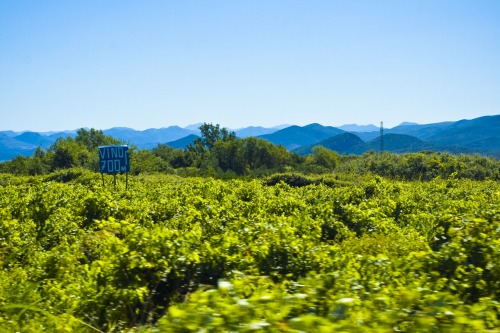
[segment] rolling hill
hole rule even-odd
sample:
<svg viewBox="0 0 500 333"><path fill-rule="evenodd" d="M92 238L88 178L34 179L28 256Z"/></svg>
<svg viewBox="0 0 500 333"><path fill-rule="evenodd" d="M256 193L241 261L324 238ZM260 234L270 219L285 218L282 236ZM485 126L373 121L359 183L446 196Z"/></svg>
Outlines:
<svg viewBox="0 0 500 333"><path fill-rule="evenodd" d="M454 122L441 122L443 123L423 124L403 123L395 127L391 128L384 129L384 134L399 134L410 135L418 138L425 141L432 136L444 130ZM366 132L354 133L357 135L364 141L369 141L374 139L380 136L380 130L379 129L370 132Z"/></svg>
<svg viewBox="0 0 500 333"><path fill-rule="evenodd" d="M336 151L340 154L350 154L359 155L371 150L376 151L380 151L381 147L381 141L380 136L372 140L365 142L356 135L351 133L343 133L321 141L317 143L304 146L298 148L292 151L302 155L310 154L313 147L320 145L326 148ZM416 152L424 150L431 150L440 151L444 149L434 146L415 137L409 135L395 134L384 135L384 151L388 151L396 153Z"/></svg>
<svg viewBox="0 0 500 333"><path fill-rule="evenodd" d="M316 123L301 127L296 125L288 127L270 134L258 136L259 137L277 145L284 145L287 149L292 150L301 146L316 143L328 138L346 132L337 128L328 126L324 126Z"/></svg>
<svg viewBox="0 0 500 333"><path fill-rule="evenodd" d="M495 116L487 116L469 120L461 120L451 124L445 129L429 137L429 141L437 144L446 145L458 145L476 149L482 152L486 152L498 149L500 151L500 145L498 145L500 138L500 115Z"/></svg>
<svg viewBox="0 0 500 333"><path fill-rule="evenodd" d="M439 123L436 123L424 125L416 124L402 124L393 128L384 131L388 134L399 134L410 135L418 138L422 140L426 140L435 135L445 130L454 123L452 122L443 122Z"/></svg>
<svg viewBox="0 0 500 333"><path fill-rule="evenodd" d="M381 141L380 136L367 142L365 142L356 135L352 133L344 133L318 142L297 148L291 151L301 155L305 155L310 154L315 146L321 146L335 151L341 154L350 154L359 155L369 151L381 151ZM413 136L402 134L384 134L384 146L383 150L395 153L409 153L427 150L446 152L457 154L463 153L468 154L478 153L478 150L474 148L454 145L436 145L430 142L425 141ZM500 151L492 151L486 155L496 157L500 157Z"/></svg>
<svg viewBox="0 0 500 333"><path fill-rule="evenodd" d="M31 156L36 150L37 146L32 144L20 141L13 138L3 133L0 133L0 161L4 161L9 160L18 156Z"/></svg>
<svg viewBox="0 0 500 333"><path fill-rule="evenodd" d="M384 134L383 139L384 151L387 151L397 153L406 153L417 152L427 150L441 151L442 149L420 139L414 136L403 134ZM367 143L367 147L371 150L376 151L380 151L381 147L381 140L380 136L368 142Z"/></svg>
<svg viewBox="0 0 500 333"><path fill-rule="evenodd" d="M190 135L174 141L168 142L166 144L171 147L176 148L186 149L189 144L193 143L194 140L200 136L194 134L190 134Z"/></svg>
<svg viewBox="0 0 500 333"><path fill-rule="evenodd" d="M317 143L306 145L295 149L292 151L300 155L306 155L311 153L313 148L319 145L332 150L336 151L341 154L361 154L370 149L369 146L356 135L351 133L342 133L321 141Z"/></svg>
<svg viewBox="0 0 500 333"><path fill-rule="evenodd" d="M25 132L21 134L13 137L13 139L30 144L36 146L40 146L45 149L49 148L50 146L55 140L54 140L47 136L42 135L36 132Z"/></svg>

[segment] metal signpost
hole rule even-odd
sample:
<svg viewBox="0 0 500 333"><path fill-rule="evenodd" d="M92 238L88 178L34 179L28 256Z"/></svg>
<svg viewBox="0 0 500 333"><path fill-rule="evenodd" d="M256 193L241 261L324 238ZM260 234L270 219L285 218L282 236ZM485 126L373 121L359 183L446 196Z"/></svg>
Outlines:
<svg viewBox="0 0 500 333"><path fill-rule="evenodd" d="M106 146L98 146L99 154L99 161L101 176L102 174L103 185L104 187L104 173L114 175L114 186L116 189L116 174L126 172L126 189L128 189L128 173L130 170L130 163L127 145L110 145Z"/></svg>

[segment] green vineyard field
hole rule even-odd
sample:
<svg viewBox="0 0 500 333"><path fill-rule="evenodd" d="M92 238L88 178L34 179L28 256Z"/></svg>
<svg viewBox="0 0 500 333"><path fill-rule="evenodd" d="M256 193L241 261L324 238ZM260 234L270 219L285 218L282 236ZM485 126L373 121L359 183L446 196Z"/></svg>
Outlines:
<svg viewBox="0 0 500 333"><path fill-rule="evenodd" d="M238 179L226 180L155 174L130 176L127 191L124 175L119 175L116 190L109 182L103 187L100 174L78 168L40 176L0 175L0 332L395 332L500 332L500 181L439 178L427 181L401 181L375 176L336 175L328 180L299 184L283 181Z"/></svg>

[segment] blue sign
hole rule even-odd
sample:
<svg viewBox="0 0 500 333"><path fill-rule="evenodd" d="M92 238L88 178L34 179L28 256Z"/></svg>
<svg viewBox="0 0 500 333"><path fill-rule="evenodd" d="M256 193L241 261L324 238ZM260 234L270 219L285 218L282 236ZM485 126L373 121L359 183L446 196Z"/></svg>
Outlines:
<svg viewBox="0 0 500 333"><path fill-rule="evenodd" d="M100 171L102 173L111 173L130 172L130 164L128 150L128 146L124 145L112 145L108 146L98 146L99 153Z"/></svg>

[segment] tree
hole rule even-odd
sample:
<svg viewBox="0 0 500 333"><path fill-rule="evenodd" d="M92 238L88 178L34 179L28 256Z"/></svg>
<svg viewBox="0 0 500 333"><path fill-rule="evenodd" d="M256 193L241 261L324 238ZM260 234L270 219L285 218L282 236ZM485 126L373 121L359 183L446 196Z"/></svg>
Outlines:
<svg viewBox="0 0 500 333"><path fill-rule="evenodd" d="M49 148L48 158L50 158L51 170L62 169L60 168L84 167L98 172L98 146L104 145L121 144L122 141L106 135L100 130L91 129L89 130L82 128L77 131L77 136L73 139L72 137L60 138Z"/></svg>
<svg viewBox="0 0 500 333"><path fill-rule="evenodd" d="M77 135L75 141L82 144L90 151L97 150L98 146L108 145L123 144L123 141L117 139L110 136L106 136L101 130L97 130L93 128L89 130L82 128L77 131Z"/></svg>
<svg viewBox="0 0 500 333"><path fill-rule="evenodd" d="M131 154L131 162L134 166L132 173L133 175L137 175L141 173L167 172L171 170L169 164L160 157L156 156L154 153L147 150L140 150Z"/></svg>
<svg viewBox="0 0 500 333"><path fill-rule="evenodd" d="M194 151L189 151L182 149L177 149L169 146L165 144L159 144L158 146L152 149L152 153L156 156L160 158L164 161L169 163L173 168L189 167L195 164L196 157Z"/></svg>
<svg viewBox="0 0 500 333"><path fill-rule="evenodd" d="M58 138L54 144L49 148L49 152L53 153L51 163L51 170L55 170L64 168L79 167L84 166L88 164L89 156L89 152L85 146L81 143L76 142L76 140L71 137L65 138Z"/></svg>
<svg viewBox="0 0 500 333"><path fill-rule="evenodd" d="M243 139L245 147L246 157L249 165L252 170L264 167L270 169L290 164L291 160L291 153L283 146L277 146L265 140L253 137Z"/></svg>
<svg viewBox="0 0 500 333"><path fill-rule="evenodd" d="M34 153L32 158L28 159L28 169L27 171L29 175L41 175L47 173L50 167L48 160L46 151L39 146Z"/></svg>
<svg viewBox="0 0 500 333"><path fill-rule="evenodd" d="M201 138L194 139L194 145L189 145L188 149L194 150L198 152L203 152L206 150L210 151L218 141L230 141L235 139L236 137L235 133L224 128L220 128L219 124L214 125L205 123L199 127L201 134Z"/></svg>
<svg viewBox="0 0 500 333"><path fill-rule="evenodd" d="M10 173L16 175L24 175L28 174L29 163L30 161L30 157L27 157L19 155L12 159L12 160L0 163L0 172Z"/></svg>
<svg viewBox="0 0 500 333"><path fill-rule="evenodd" d="M239 175L244 175L249 169L248 165L248 161L245 155L245 149L243 140L239 139L237 140L233 140L227 141L221 140L216 142L212 150L213 155L217 161L217 165L224 171L232 170Z"/></svg>
<svg viewBox="0 0 500 333"><path fill-rule="evenodd" d="M335 169L340 162L340 157L338 153L326 148L322 146L315 146L312 150L312 160L310 163L321 166L328 169Z"/></svg>
<svg viewBox="0 0 500 333"><path fill-rule="evenodd" d="M220 140L216 142L211 152L215 158L219 167L224 171L231 170L240 175L249 174L251 170L262 169L271 169L284 166L291 163L291 154L282 146L277 146L265 140L252 137L243 139L225 140Z"/></svg>

